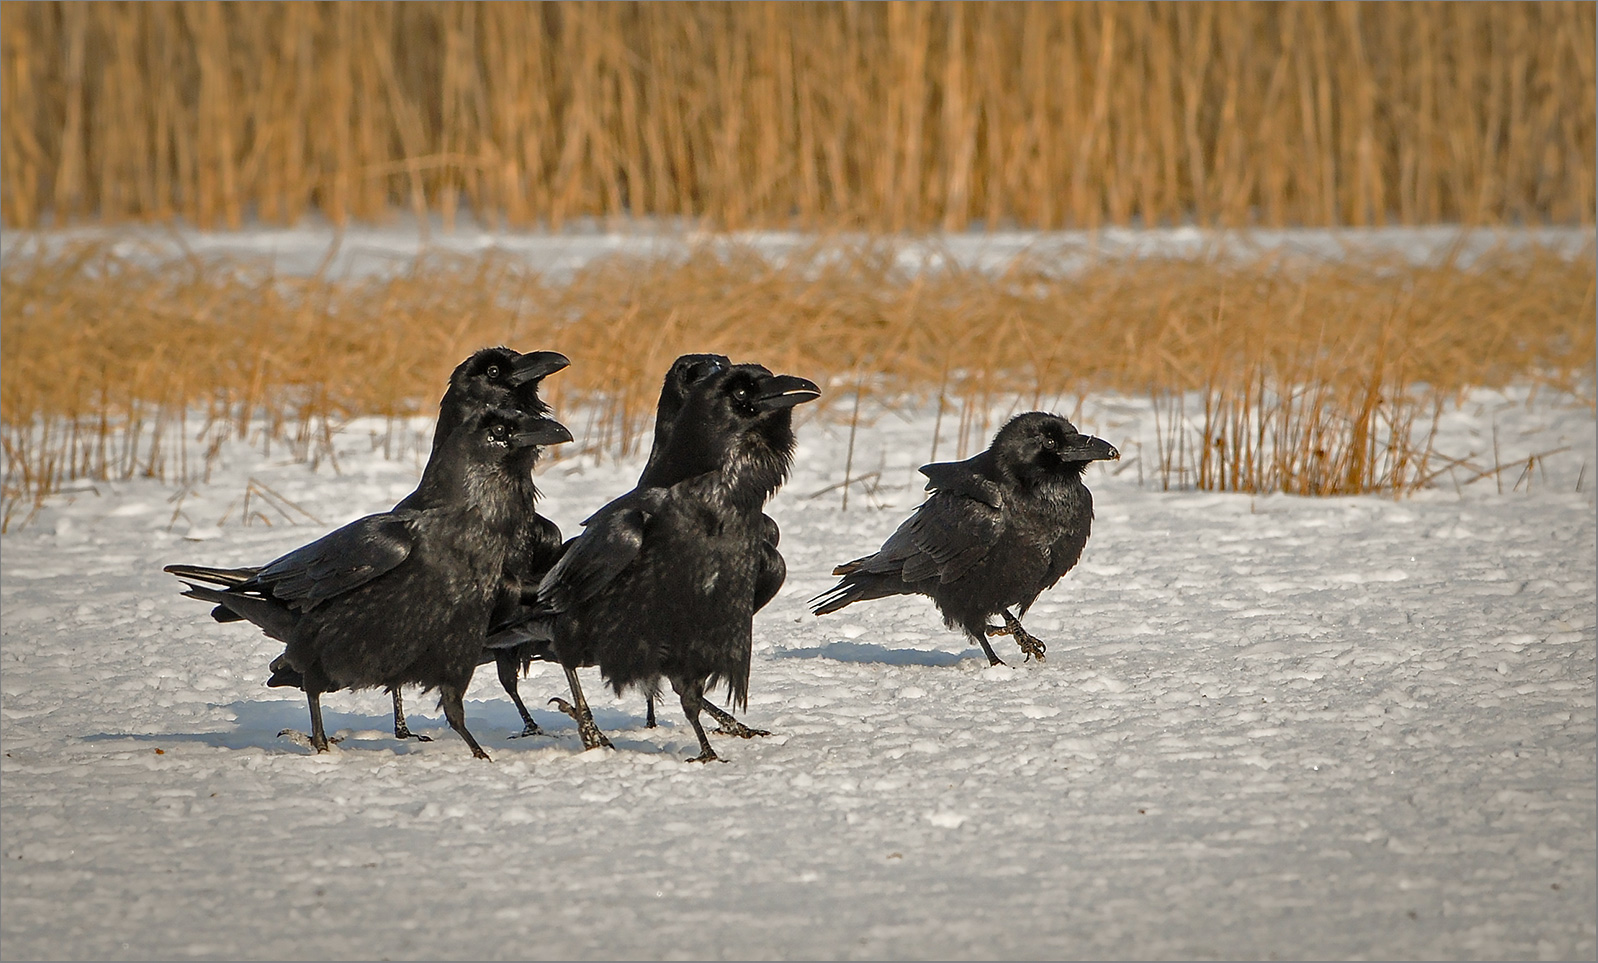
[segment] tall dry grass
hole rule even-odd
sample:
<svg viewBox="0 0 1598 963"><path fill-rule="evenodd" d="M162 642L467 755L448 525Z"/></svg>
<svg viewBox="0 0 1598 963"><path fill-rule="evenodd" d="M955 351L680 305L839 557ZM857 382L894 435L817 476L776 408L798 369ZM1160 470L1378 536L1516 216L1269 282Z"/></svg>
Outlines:
<svg viewBox="0 0 1598 963"><path fill-rule="evenodd" d="M1008 399L1049 408L1106 389L1152 397L1163 420L1154 471L1162 483L1226 490L1329 493L1411 490L1428 476L1427 421L1452 391L1529 379L1591 398L1596 335L1593 258L1568 259L1546 250L1497 251L1469 266L1316 261L1269 255L1246 260L1107 260L1068 275L1023 259L996 275L952 263L909 264L892 240L827 241L776 262L737 245L709 245L670 257L601 259L556 284L508 257L431 258L394 277L347 280L274 276L259 264L191 259L164 262L106 244L15 250L0 269L0 413L7 520L76 478L202 477L222 443L241 436L309 460L332 456L331 431L351 416L431 414L452 365L485 343L559 349L575 362L546 386L558 411L590 413L570 427L589 451L630 454L645 442L662 371L680 352L712 350L812 377L825 385L832 418L850 418L855 390L881 402L934 401L960 455L985 444L990 413Z"/></svg>
<svg viewBox="0 0 1598 963"><path fill-rule="evenodd" d="M1532 222L1593 223L1595 171L1595 7L1591 2L1261 3L217 3L10 3L0 6L0 201L5 225L182 217L201 226L237 226L253 215L276 224L317 210L334 221L383 218L395 206L452 217L463 207L489 223L556 226L583 216L688 217L717 227L776 226L961 229L976 224L1048 227L1187 222L1228 225Z"/></svg>

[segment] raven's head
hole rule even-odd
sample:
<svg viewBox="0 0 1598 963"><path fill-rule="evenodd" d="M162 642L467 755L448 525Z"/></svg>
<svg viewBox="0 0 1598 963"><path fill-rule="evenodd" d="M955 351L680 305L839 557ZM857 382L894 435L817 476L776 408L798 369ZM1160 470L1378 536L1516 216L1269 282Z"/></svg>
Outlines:
<svg viewBox="0 0 1598 963"><path fill-rule="evenodd" d="M1063 477L1079 478L1091 461L1119 459L1120 454L1111 444L1097 437L1082 434L1064 417L1043 412L1028 412L1016 416L1004 425L995 436L991 448L1003 469L1025 483Z"/></svg>
<svg viewBox="0 0 1598 963"><path fill-rule="evenodd" d="M549 409L539 396L539 387L544 377L568 366L571 361L561 353L550 351L537 351L524 354L502 346L480 349L455 368L450 377L448 387L440 403L439 417L434 437L434 451L472 413L488 407L522 411L536 415L548 414Z"/></svg>
<svg viewBox="0 0 1598 963"><path fill-rule="evenodd" d="M516 515L521 507L520 486L531 478L531 471L543 447L573 440L566 427L549 416L500 407L485 407L472 412L437 446L424 471L421 487L429 490L428 504L469 503L490 516Z"/></svg>
<svg viewBox="0 0 1598 963"><path fill-rule="evenodd" d="M661 461L660 472L671 476L667 484L709 471L722 470L726 487L742 490L763 502L786 478L795 445L792 423L792 407L819 397L820 390L815 383L801 377L775 374L759 364L741 364L715 370L689 385Z"/></svg>
<svg viewBox="0 0 1598 963"><path fill-rule="evenodd" d="M648 461L639 481L640 486L653 486L664 481L667 485L679 479L659 479L661 463L675 422L685 403L691 387L704 379L731 368L731 362L726 356L715 354L684 354L675 360L665 376L657 406L653 441Z"/></svg>

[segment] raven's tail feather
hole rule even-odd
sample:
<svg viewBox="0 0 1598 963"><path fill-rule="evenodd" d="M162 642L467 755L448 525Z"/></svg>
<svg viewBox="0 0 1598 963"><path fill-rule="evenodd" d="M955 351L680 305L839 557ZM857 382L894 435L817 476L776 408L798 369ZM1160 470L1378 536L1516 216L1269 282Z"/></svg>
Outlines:
<svg viewBox="0 0 1598 963"><path fill-rule="evenodd" d="M199 581L226 587L237 585L254 577L260 570L256 567L225 569L182 564L172 564L164 567L163 571L173 574L183 579Z"/></svg>
<svg viewBox="0 0 1598 963"><path fill-rule="evenodd" d="M811 599L812 610L815 615L820 616L837 611L855 602L867 597L859 583L846 577L832 588Z"/></svg>

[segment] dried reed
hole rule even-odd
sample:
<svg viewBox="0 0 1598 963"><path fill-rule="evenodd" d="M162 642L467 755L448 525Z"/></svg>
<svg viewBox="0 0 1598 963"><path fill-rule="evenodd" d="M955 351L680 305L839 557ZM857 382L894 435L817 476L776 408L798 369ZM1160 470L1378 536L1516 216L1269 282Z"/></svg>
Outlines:
<svg viewBox="0 0 1598 963"><path fill-rule="evenodd" d="M1161 481L1226 490L1326 493L1410 490L1429 476L1424 427L1451 391L1527 378L1590 397L1595 353L1594 261L1537 250L1493 252L1469 266L1293 260L1277 254L1242 260L1113 260L1064 276L1047 265L1019 259L1000 275L955 266L910 270L891 240L822 241L777 262L736 244L692 248L674 256L598 260L556 285L520 262L498 256L424 259L399 276L344 281L278 276L245 261L161 260L104 244L15 251L0 269L0 406L7 513L15 513L75 478L202 478L223 442L243 437L308 460L330 457L332 428L351 415L429 415L452 365L484 343L562 350L575 363L547 386L560 409L587 408L590 423L572 426L590 452L633 454L646 437L661 372L679 352L713 350L807 375L831 387L821 406L850 419L851 388L884 402L903 397L939 404L939 429L958 418L955 458L983 444L997 399L1018 397L1052 409L1094 390L1153 395L1157 403Z"/></svg>
<svg viewBox="0 0 1598 963"><path fill-rule="evenodd" d="M978 224L1038 227L1155 224L1593 223L1595 171L1595 9L1593 3L581 3L38 3L0 5L0 205L6 225L181 217L203 226L292 221L314 209L335 221L384 218L395 206L452 219L463 205L485 222L557 227L580 216L691 217L716 227L782 226L955 230Z"/></svg>

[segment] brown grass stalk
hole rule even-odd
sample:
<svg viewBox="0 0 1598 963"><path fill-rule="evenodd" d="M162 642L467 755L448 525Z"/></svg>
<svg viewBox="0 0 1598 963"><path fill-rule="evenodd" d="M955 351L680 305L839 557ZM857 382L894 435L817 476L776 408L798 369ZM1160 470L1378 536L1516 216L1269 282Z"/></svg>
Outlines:
<svg viewBox="0 0 1598 963"><path fill-rule="evenodd" d="M1459 388L1530 381L1591 398L1595 343L1593 262L1541 250L1493 251L1470 266L1308 261L1267 254L1252 260L1105 261L1068 276L1023 258L1000 275L959 268L903 269L891 241L824 241L777 262L729 242L687 250L673 257L600 259L557 285L505 257L432 257L388 278L275 277L265 265L184 257L169 261L103 244L14 250L0 269L0 421L8 515L77 479L202 478L223 444L242 439L313 463L333 456L332 432L349 417L430 415L451 367L479 345L561 349L575 362L546 386L557 409L587 408L589 424L573 424L585 450L605 455L640 451L663 368L680 352L712 350L858 390L867 400L922 399L951 421L956 458L984 444L997 406L1112 391L1155 398L1157 475L1165 486L1316 494L1411 490L1434 472L1426 426ZM832 391L820 402L824 413L849 393Z"/></svg>
<svg viewBox="0 0 1598 963"><path fill-rule="evenodd" d="M249 216L288 223L315 209L337 223L386 217L395 207L452 221L463 209L487 224L560 226L580 217L689 217L717 227L861 227L900 230L1161 224L1593 223L1595 173L1595 7L1591 2L1277 3L543 3L80 3L6 4L0 18L0 209L5 225L184 218L204 226L236 225Z"/></svg>

